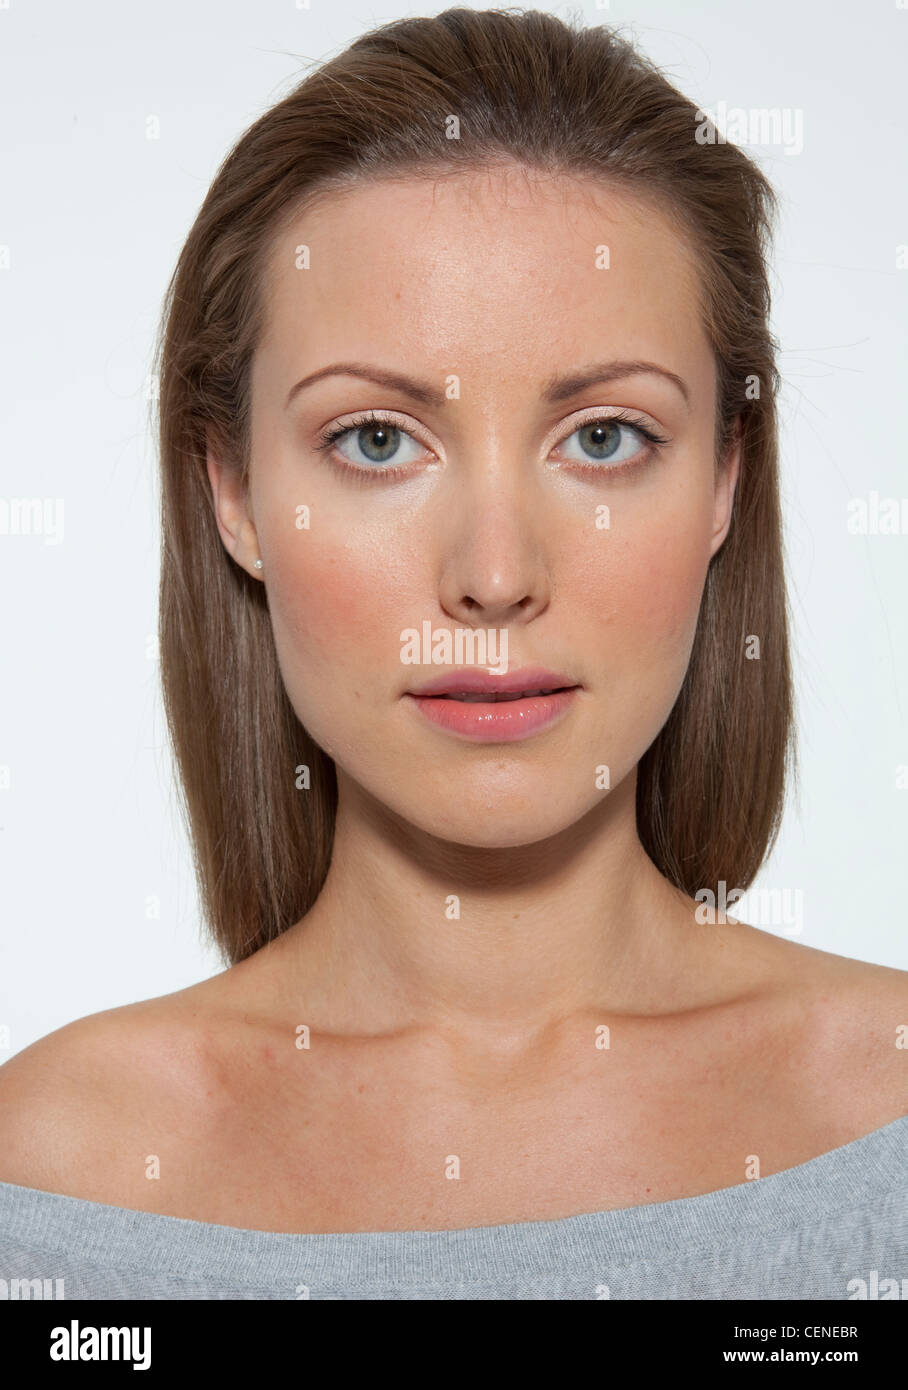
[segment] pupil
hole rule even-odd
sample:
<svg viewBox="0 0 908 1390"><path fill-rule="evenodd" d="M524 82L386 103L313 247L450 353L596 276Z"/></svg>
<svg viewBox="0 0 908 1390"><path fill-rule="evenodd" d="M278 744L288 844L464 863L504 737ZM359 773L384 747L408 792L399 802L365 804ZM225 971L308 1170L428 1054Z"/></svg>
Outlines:
<svg viewBox="0 0 908 1390"><path fill-rule="evenodd" d="M386 463L396 450L398 442L397 437L400 432L396 427L377 424L362 428L359 432L360 447L367 458L376 463Z"/></svg>
<svg viewBox="0 0 908 1390"><path fill-rule="evenodd" d="M614 422L607 421L594 423L584 427L581 433L587 436L589 443L584 445L591 452L601 459L608 457L616 451L620 440L620 430Z"/></svg>

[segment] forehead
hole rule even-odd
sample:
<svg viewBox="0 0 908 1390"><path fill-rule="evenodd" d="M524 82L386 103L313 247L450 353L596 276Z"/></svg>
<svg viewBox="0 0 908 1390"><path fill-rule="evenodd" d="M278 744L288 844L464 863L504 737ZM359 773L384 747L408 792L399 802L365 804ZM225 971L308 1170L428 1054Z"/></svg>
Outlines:
<svg viewBox="0 0 908 1390"><path fill-rule="evenodd" d="M699 309L699 279L692 247L675 219L656 201L591 177L550 176L507 167L437 177L381 178L327 194L286 222L269 249L265 279L266 321L257 356L259 370L301 372L342 357L471 378L478 386L493 372L497 383L525 383L586 361L613 357L654 360L705 387L712 374L712 360Z"/></svg>

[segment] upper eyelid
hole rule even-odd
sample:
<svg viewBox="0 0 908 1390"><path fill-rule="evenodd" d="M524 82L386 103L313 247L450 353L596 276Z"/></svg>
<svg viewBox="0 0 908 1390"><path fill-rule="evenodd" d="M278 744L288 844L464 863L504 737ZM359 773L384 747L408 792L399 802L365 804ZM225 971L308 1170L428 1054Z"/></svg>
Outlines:
<svg viewBox="0 0 908 1390"><path fill-rule="evenodd" d="M571 414L584 418L576 419L569 433L589 422L598 418L608 418L615 415L630 415L638 417L642 423L650 425L661 432L665 428L658 419L649 412L638 407L614 405L584 407ZM562 426L556 427L559 431Z"/></svg>

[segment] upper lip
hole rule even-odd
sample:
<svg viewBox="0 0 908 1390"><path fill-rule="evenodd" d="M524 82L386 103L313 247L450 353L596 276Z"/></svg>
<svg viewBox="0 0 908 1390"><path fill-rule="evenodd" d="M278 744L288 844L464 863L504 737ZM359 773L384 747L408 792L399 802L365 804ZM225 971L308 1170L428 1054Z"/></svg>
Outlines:
<svg viewBox="0 0 908 1390"><path fill-rule="evenodd" d="M488 693L511 694L541 690L546 691L576 687L579 683L566 676L541 667L525 667L500 676L493 675L484 670L472 668L450 671L406 693L421 696L438 696L454 694L477 694Z"/></svg>

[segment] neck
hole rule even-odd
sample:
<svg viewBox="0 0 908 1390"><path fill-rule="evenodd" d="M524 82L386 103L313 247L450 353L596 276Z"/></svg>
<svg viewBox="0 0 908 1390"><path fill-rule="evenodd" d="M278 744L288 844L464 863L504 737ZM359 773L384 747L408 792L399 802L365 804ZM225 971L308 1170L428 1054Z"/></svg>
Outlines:
<svg viewBox="0 0 908 1390"><path fill-rule="evenodd" d="M703 944L704 928L695 924L692 902L668 883L645 853L636 831L634 775L629 777L587 816L558 835L535 844L501 848L464 846L429 836L388 811L338 771L339 798L331 867L313 910L279 939L285 962L285 988L330 1012L334 1026L365 1032L424 1026L495 1035L506 1041L528 1039L556 1022L585 1011L657 1013L683 1007L696 975L689 967Z"/></svg>

